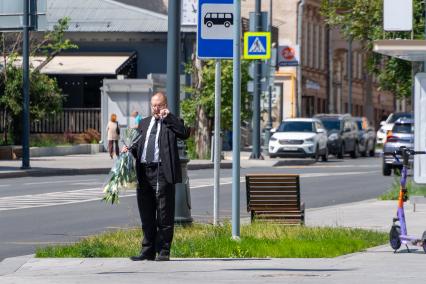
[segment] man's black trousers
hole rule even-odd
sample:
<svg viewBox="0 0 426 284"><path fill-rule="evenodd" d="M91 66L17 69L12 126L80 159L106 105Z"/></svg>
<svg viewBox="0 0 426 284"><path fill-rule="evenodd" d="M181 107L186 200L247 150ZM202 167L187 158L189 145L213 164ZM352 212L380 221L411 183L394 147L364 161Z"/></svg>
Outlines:
<svg viewBox="0 0 426 284"><path fill-rule="evenodd" d="M137 190L137 199L144 235L142 242L142 249L141 253L148 256L153 256L161 251L169 254L173 237L174 225L175 193L175 185L167 182L164 175L161 163L160 166L148 166L142 165L140 168L139 188ZM157 188L157 176L158 178L158 191Z"/></svg>

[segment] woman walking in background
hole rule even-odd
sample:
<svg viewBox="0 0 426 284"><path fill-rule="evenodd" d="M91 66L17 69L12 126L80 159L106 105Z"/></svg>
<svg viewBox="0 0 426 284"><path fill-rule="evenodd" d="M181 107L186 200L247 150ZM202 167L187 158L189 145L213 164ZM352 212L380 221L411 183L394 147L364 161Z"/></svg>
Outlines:
<svg viewBox="0 0 426 284"><path fill-rule="evenodd" d="M113 158L114 149L117 157L119 156L118 139L119 141L120 135L120 129L117 121L117 117L115 113L111 114L110 120L108 123L106 131L107 131L108 145L108 149L111 159Z"/></svg>

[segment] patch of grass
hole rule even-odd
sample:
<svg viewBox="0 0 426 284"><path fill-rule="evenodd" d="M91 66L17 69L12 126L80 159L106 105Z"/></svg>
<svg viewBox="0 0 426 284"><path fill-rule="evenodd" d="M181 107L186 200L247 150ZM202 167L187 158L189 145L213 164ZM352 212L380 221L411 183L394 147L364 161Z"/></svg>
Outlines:
<svg viewBox="0 0 426 284"><path fill-rule="evenodd" d="M231 240L231 224L220 226L204 225L198 224L187 227L176 227L175 235L171 253L172 257L189 258L266 258L270 257L279 258L311 258L334 257L345 254L361 251L367 248L387 243L388 236L384 233L359 229L339 228L316 228L300 226L285 226L258 222L241 227L241 241ZM76 244L64 246L52 246L36 249L36 257L128 257L139 253L140 247L141 233L139 229L131 229L104 233L100 235L86 238Z"/></svg>
<svg viewBox="0 0 426 284"><path fill-rule="evenodd" d="M400 177L395 177L390 189L389 190L378 197L379 200L397 200L399 195L400 187ZM406 184L407 189L408 193L408 196L415 195L417 195L426 196L426 186L418 185L414 183L411 179L409 179Z"/></svg>

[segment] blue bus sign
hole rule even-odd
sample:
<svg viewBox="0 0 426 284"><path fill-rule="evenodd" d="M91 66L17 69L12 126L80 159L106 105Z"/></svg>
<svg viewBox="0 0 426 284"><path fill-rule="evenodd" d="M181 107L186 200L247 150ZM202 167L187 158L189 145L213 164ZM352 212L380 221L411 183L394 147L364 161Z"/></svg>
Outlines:
<svg viewBox="0 0 426 284"><path fill-rule="evenodd" d="M233 55L233 34L234 24L238 24L238 19L234 19L234 0L199 0L198 5L198 17L197 40L197 56L201 59L232 59Z"/></svg>

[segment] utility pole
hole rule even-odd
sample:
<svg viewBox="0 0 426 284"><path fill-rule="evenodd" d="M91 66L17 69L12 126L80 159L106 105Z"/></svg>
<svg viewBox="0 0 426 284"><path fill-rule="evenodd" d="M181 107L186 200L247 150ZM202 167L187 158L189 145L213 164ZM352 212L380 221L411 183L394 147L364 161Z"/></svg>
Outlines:
<svg viewBox="0 0 426 284"><path fill-rule="evenodd" d="M177 116L179 116L180 81L180 60L181 46L180 42L181 12L181 0L169 0L168 5L168 22L167 45L167 81L166 85L168 104L170 111ZM185 183L176 184L175 201L175 223L192 223L193 220L191 216L190 205L190 199L189 188L185 188L188 184L186 181L188 180L186 168L189 161L185 153L185 145L183 141L179 141L178 148L179 148L180 160L182 167L182 179Z"/></svg>
<svg viewBox="0 0 426 284"><path fill-rule="evenodd" d="M250 159L263 159L260 149L260 105L261 83L261 65L262 63L259 59L254 61L253 83L254 87L253 94L253 115L252 122L253 126L252 139L252 151ZM262 29L261 0L255 0L255 31L260 32Z"/></svg>
<svg viewBox="0 0 426 284"><path fill-rule="evenodd" d="M352 115L352 37L350 34L348 41L348 61L347 59L348 64L347 68L348 72L347 71L348 77L348 113Z"/></svg>
<svg viewBox="0 0 426 284"><path fill-rule="evenodd" d="M220 173L221 151L221 103L221 60L216 58L215 71L215 107L214 130L214 199L213 214L214 218L213 223L218 226L219 223L219 201L220 179Z"/></svg>
<svg viewBox="0 0 426 284"><path fill-rule="evenodd" d="M329 113L336 113L335 102L333 79L334 66L333 65L333 50L332 31L330 25L327 25L327 33L328 53L328 89L329 101L329 105L328 109Z"/></svg>
<svg viewBox="0 0 426 284"><path fill-rule="evenodd" d="M232 164L232 238L238 240L240 236L240 141L241 99L241 0L234 0L234 25L233 48L233 119Z"/></svg>
<svg viewBox="0 0 426 284"><path fill-rule="evenodd" d="M29 106L30 103L29 96L30 81L29 74L29 11L29 0L24 0L23 26L23 85L23 113L22 120L23 118L22 141L22 164L21 169L30 169L30 161L29 142L30 130L29 119L30 121Z"/></svg>
<svg viewBox="0 0 426 284"><path fill-rule="evenodd" d="M300 53L300 61L297 68L297 90L296 111L296 116L301 118L302 114L302 87L303 89L302 80L302 56L301 52ZM303 13L305 2L305 0L299 0L298 8L297 29L297 42L300 51L302 50L302 25Z"/></svg>
<svg viewBox="0 0 426 284"><path fill-rule="evenodd" d="M272 76L273 68L272 64L273 60L271 55L269 62L268 76L269 77L268 92L268 121L265 129L264 144L264 152L266 156L268 153L269 140L271 135L272 123L272 87L273 82L270 82L273 80ZM269 4L269 21L268 30L271 34L271 38L272 36L272 12L273 0L270 0Z"/></svg>
<svg viewBox="0 0 426 284"><path fill-rule="evenodd" d="M179 108L180 86L180 76L179 76L181 47L180 40L180 31L181 23L180 16L181 4L181 0L169 0L168 5L168 22L167 45L167 81L166 86L168 102L168 106L171 112L177 116L179 116Z"/></svg>

